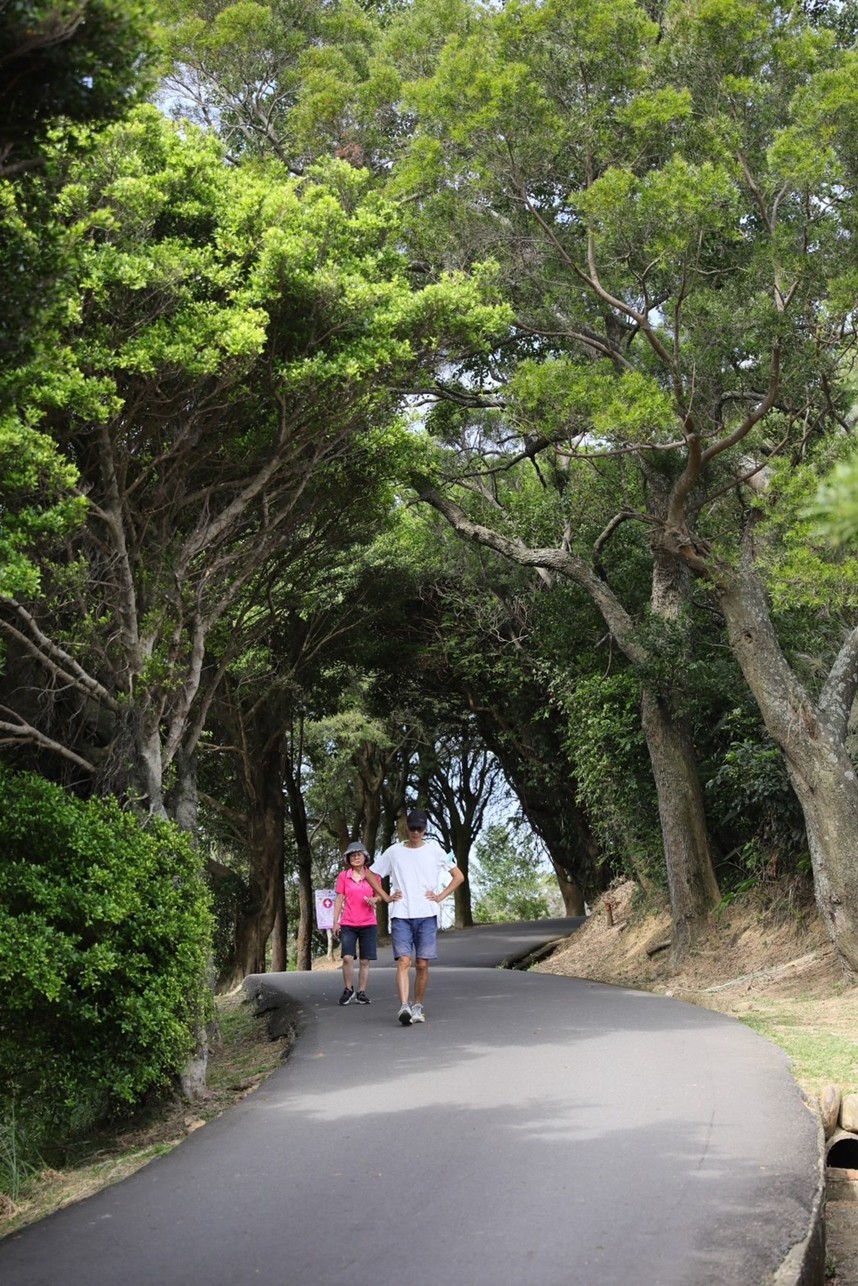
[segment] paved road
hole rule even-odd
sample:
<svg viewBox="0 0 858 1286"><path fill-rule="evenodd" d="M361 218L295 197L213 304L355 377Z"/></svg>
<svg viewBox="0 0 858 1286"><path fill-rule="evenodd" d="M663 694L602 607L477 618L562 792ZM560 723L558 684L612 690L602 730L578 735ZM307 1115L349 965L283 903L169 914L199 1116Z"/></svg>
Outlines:
<svg viewBox="0 0 858 1286"><path fill-rule="evenodd" d="M558 922L443 934L441 964L433 968L423 1027L398 1026L391 967L373 970L370 1007L338 1007L339 972L257 976L248 985L290 1008L302 1029L291 1058L255 1094L126 1181L0 1242L1 1286L235 1286L436 1286L440 1280L466 1286L763 1286L809 1230L820 1181L817 1129L777 1049L731 1019L662 997L572 979L489 967L558 934ZM791 1270L778 1281L799 1281Z"/></svg>

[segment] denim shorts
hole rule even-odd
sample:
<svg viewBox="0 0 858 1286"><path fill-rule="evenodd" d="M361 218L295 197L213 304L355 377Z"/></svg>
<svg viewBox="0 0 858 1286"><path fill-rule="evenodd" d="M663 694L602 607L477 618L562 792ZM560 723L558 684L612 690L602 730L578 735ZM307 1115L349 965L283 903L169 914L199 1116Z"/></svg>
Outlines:
<svg viewBox="0 0 858 1286"><path fill-rule="evenodd" d="M355 957L358 944L360 949L360 959L364 961L375 961L377 957L377 925L351 926L340 924L341 955Z"/></svg>
<svg viewBox="0 0 858 1286"><path fill-rule="evenodd" d="M405 956L425 960L437 959L437 916L433 916L416 918L391 917L390 922L393 951L395 960Z"/></svg>

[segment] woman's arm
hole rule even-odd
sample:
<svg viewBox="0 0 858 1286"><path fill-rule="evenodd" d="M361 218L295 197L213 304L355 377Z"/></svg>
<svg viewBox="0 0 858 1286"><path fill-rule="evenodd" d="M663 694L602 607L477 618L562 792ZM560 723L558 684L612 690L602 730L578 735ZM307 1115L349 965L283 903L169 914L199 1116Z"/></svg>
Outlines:
<svg viewBox="0 0 858 1286"><path fill-rule="evenodd" d="M343 893L338 893L335 900L332 931L335 937L339 936L340 930L340 920L345 899Z"/></svg>
<svg viewBox="0 0 858 1286"><path fill-rule="evenodd" d="M383 888L380 879L373 873L366 869L365 873L367 881L369 882L375 894L388 904L401 898L402 894L399 890L392 895L388 895Z"/></svg>

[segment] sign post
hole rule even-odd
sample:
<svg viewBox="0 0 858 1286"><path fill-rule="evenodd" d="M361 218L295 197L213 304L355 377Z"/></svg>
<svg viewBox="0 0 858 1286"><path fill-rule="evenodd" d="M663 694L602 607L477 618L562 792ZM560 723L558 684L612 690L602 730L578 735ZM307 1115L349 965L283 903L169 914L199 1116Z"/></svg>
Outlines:
<svg viewBox="0 0 858 1286"><path fill-rule="evenodd" d="M315 905L317 926L320 932L325 932L327 940L327 956L329 960L333 960L333 917L336 894L334 890L324 889L315 891Z"/></svg>

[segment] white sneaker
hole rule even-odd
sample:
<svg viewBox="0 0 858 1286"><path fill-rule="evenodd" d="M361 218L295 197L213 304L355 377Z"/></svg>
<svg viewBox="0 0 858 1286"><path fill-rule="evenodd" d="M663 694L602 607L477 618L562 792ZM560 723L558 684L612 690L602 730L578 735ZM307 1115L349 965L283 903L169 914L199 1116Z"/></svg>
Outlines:
<svg viewBox="0 0 858 1286"><path fill-rule="evenodd" d="M399 1021L403 1026L412 1024L412 1009L408 1002L404 1002L400 1008L397 1016Z"/></svg>
<svg viewBox="0 0 858 1286"><path fill-rule="evenodd" d="M411 1013L411 1023L425 1023L425 1018L422 1004L416 1004L412 1006Z"/></svg>

